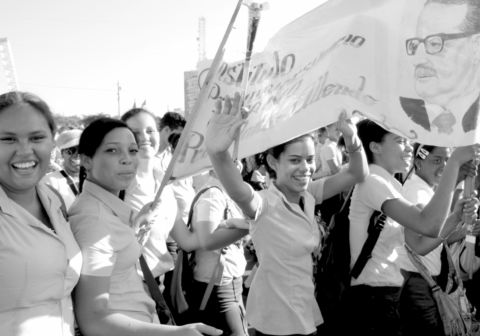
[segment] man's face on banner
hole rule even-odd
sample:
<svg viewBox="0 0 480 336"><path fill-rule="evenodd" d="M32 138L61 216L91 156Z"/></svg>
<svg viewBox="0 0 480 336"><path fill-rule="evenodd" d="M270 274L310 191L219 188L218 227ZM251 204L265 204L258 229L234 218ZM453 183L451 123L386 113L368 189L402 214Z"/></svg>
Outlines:
<svg viewBox="0 0 480 336"><path fill-rule="evenodd" d="M416 50L414 57L415 75L415 87L417 94L427 102L444 106L453 98L470 91L477 72L477 55L474 51L475 47L473 40L476 35L463 37L443 38L430 43L430 53L427 52L425 43L421 43ZM467 12L467 5L447 5L432 3L425 6L420 15L417 26L417 38L424 39L429 36L441 33L446 34L465 33L461 28ZM441 46L443 39L443 47L439 52L431 52Z"/></svg>

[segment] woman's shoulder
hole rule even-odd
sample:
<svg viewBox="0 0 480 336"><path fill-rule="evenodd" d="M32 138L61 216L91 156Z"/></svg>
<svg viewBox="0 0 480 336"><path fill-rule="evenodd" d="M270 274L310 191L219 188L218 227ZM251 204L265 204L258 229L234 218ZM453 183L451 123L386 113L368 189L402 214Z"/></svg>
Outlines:
<svg viewBox="0 0 480 336"><path fill-rule="evenodd" d="M105 210L101 203L88 195L80 194L68 211L70 223L71 223L72 229L76 226L80 225L85 226L95 225L99 218L102 218Z"/></svg>

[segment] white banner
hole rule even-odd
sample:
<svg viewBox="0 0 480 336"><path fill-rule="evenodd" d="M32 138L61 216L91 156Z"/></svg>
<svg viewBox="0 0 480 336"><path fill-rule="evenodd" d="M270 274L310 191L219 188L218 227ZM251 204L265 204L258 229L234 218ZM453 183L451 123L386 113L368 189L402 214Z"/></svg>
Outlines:
<svg viewBox="0 0 480 336"><path fill-rule="evenodd" d="M248 93L244 104L252 109L246 127L241 131L239 157L245 157L264 150L304 133L309 132L336 121L340 110L358 111L395 133L403 135L414 141L443 146L467 145L478 141L479 136L476 131L480 90L480 17L472 18L472 28L465 21L466 14L472 12L466 4L443 4L441 0L432 1L392 0L332 0L287 25L272 38L263 52L255 55L251 62ZM240 90L243 62L230 64L224 63L214 76L214 86L200 110L184 151L180 155L174 169L174 177L191 175L210 166L204 145L205 129L214 107L215 100ZM199 76L200 85L208 69L204 69Z"/></svg>

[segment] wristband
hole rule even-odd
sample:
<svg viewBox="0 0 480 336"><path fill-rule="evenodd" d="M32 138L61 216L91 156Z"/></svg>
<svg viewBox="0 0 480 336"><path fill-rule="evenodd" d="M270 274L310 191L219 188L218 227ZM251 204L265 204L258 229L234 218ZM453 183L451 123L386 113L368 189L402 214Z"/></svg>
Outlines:
<svg viewBox="0 0 480 336"><path fill-rule="evenodd" d="M345 149L347 150L345 150L347 154L351 154L361 151L361 150L363 147L361 143L356 146L355 147L351 146L347 148Z"/></svg>

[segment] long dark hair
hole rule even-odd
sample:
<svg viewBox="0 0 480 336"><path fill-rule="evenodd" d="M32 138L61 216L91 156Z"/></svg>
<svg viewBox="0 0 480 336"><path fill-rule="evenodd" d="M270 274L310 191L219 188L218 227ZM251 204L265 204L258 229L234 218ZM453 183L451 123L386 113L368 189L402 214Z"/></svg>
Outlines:
<svg viewBox="0 0 480 336"><path fill-rule="evenodd" d="M129 129L126 123L120 120L116 119L102 117L94 121L88 125L82 133L79 141L78 152L81 155L85 155L88 157L92 158L102 143L106 135L113 130L117 128L125 128ZM85 167L82 164L80 168L79 181L79 188L81 192L83 184L87 176Z"/></svg>
<svg viewBox="0 0 480 336"><path fill-rule="evenodd" d="M385 135L391 133L373 121L368 119L364 119L357 123L357 129L358 135L361 141L366 154L367 160L369 164L374 163L374 157L372 152L370 148L370 143L372 142L381 143L384 139Z"/></svg>

